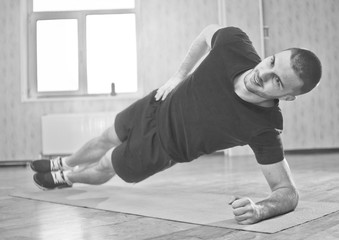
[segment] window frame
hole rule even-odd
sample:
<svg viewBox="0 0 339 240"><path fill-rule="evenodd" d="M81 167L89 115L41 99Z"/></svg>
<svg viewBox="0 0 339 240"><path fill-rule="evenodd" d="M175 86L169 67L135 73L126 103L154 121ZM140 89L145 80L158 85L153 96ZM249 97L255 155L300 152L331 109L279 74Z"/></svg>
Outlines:
<svg viewBox="0 0 339 240"><path fill-rule="evenodd" d="M23 3L22 9L26 8L26 24L24 20L21 24L26 25L27 30L21 29L22 35L26 35L26 43L22 43L22 49L26 49L26 54L23 54L23 58L27 60L26 69L22 70L27 74L26 79L26 83L23 83L23 99L27 100L38 99L55 99L81 97L112 97L112 94L91 94L87 93L87 71L86 26L86 17L90 15L117 14L134 14L136 21L135 28L136 34L137 64L137 92L129 93L120 93L115 96L132 97L142 95L142 84L139 78L138 69L139 65L138 56L138 16L137 12L138 6L138 0L135 0L135 8L103 10L57 11L49 11L33 12L33 0L27 0L26 5ZM78 28L78 75L79 90L75 91L58 91L38 92L37 87L37 21L42 20L55 20L58 19L73 19L77 20Z"/></svg>

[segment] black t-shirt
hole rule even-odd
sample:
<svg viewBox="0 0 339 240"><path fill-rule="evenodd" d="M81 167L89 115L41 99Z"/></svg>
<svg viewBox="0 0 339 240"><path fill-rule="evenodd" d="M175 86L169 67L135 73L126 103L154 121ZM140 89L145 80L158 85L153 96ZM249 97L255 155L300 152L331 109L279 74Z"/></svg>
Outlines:
<svg viewBox="0 0 339 240"><path fill-rule="evenodd" d="M160 140L164 148L174 161L181 162L191 161L204 154L208 154L215 151L248 144L253 150L259 164L270 164L283 160L284 156L280 135L283 123L282 116L277 100L275 106L268 108L255 105L242 100L234 91L234 79L237 75L255 67L261 60L252 45L247 35L238 28L229 27L218 30L212 37L212 49L196 70L177 86L160 105L157 116L157 123Z"/></svg>

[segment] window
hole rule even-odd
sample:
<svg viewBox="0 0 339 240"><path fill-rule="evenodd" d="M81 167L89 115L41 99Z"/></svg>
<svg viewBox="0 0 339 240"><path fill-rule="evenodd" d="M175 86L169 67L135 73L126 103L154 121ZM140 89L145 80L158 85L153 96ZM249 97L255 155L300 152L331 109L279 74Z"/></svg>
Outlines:
<svg viewBox="0 0 339 240"><path fill-rule="evenodd" d="M101 95L108 95L114 93L134 93L138 91L137 68L136 27L135 4L134 0L30 0L29 9L28 49L28 94L30 98Z"/></svg>

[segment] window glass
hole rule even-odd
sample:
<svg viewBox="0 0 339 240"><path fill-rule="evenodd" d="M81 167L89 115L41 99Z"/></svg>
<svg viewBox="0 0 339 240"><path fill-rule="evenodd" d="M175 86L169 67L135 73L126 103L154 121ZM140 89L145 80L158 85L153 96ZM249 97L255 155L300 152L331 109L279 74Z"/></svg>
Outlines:
<svg viewBox="0 0 339 240"><path fill-rule="evenodd" d="M61 19L57 20L43 20L37 21L37 92L56 91L71 91L78 90L79 86L78 79L79 72L78 65L78 34L77 20L73 19Z"/></svg>
<svg viewBox="0 0 339 240"><path fill-rule="evenodd" d="M135 14L108 14L106 15L88 15L86 21L86 29L87 41L86 45L87 51L87 79L88 93L92 94L103 93L111 93L111 84L114 83L116 92L120 93L125 92L137 92L137 68L136 43L135 20Z"/></svg>
<svg viewBox="0 0 339 240"><path fill-rule="evenodd" d="M110 9L119 9L134 8L134 0L33 0L33 11L37 12L40 11L62 11L83 10L87 10Z"/></svg>

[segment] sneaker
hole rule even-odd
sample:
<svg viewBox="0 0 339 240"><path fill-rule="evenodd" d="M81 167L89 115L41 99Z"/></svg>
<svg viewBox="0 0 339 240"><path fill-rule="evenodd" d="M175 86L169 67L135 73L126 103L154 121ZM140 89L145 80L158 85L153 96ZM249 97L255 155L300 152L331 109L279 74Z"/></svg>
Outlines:
<svg viewBox="0 0 339 240"><path fill-rule="evenodd" d="M33 161L30 164L31 169L36 172L45 173L55 171L63 170L62 162L62 158L61 157L57 157L55 158L50 160L46 159L41 159Z"/></svg>
<svg viewBox="0 0 339 240"><path fill-rule="evenodd" d="M34 181L37 186L38 187L43 190L49 190L57 188L63 188L72 187L72 185L71 183L66 181L63 171L55 171L57 172L41 173L36 173L33 177Z"/></svg>

